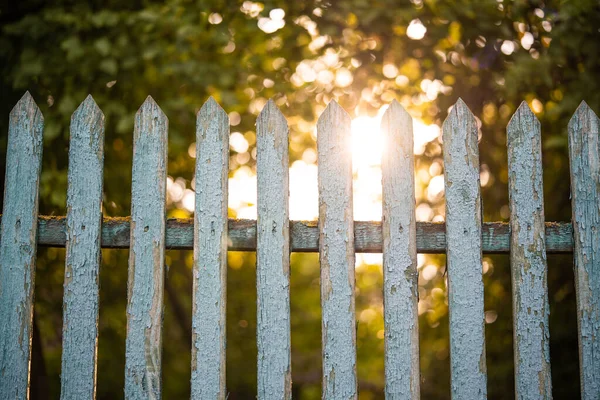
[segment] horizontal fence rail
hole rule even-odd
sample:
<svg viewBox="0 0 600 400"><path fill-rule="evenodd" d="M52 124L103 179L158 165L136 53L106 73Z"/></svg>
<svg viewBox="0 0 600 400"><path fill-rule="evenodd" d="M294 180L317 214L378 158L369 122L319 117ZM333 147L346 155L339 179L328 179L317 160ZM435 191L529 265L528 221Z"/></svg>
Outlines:
<svg viewBox="0 0 600 400"><path fill-rule="evenodd" d="M417 252L424 254L442 254L446 252L446 232L445 223L431 222L416 222L416 234ZM296 220L290 222L290 251L299 253L318 252L319 233L318 228L318 221L308 221ZM246 219L228 219L228 251L256 251L256 220ZM381 253L383 244L381 221L354 221L355 236L354 245L356 253ZM508 254L510 250L510 225L505 222L488 222L482 224L482 251L486 254ZM130 217L104 217L102 227L102 248L130 249ZM573 254L573 231L572 224L568 222L545 222L546 248L548 254ZM38 246L64 248L66 240L66 217L39 216L38 221ZM166 248L174 250L193 250L193 237L194 223L193 219L171 219L166 220Z"/></svg>
<svg viewBox="0 0 600 400"><path fill-rule="evenodd" d="M513 298L515 396L519 398L550 398L552 390L549 347L547 268L547 254L573 254L576 293L582 399L596 399L600 386L600 164L599 118L582 102L568 126L569 154L573 212L571 222L544 222L540 123L525 102L518 108L507 128L510 222L482 222L477 119L460 98L443 124L444 179L446 202L446 223L415 222L413 131L411 116L395 101L384 114L382 126L389 150L382 158L382 221L353 221L350 115L333 100L317 122L319 221L289 221L289 132L286 120L273 101L268 101L257 120L257 220L228 219L229 125L227 114L211 97L197 114L196 137L195 218L166 220L168 118L150 96L140 108L135 118L131 217L102 217L101 208L104 137L104 116L90 95L73 114L69 155L68 216L38 216L38 196L42 154L43 118L30 93L26 93L10 114L3 213L0 218L0 398L28 399L34 287L37 246L66 248L61 399L95 397L97 358L100 248L129 249L125 398L161 398L162 334L165 250L194 250L191 398L226 398L226 339L227 251L257 251L257 362L259 399L291 399L290 252L319 252L321 268L322 348L322 398L358 398L355 292L355 253L382 253L385 341L385 393L390 398L418 398L420 393L417 253L447 254L451 385L452 398L487 398L487 381L482 254L510 254Z"/></svg>

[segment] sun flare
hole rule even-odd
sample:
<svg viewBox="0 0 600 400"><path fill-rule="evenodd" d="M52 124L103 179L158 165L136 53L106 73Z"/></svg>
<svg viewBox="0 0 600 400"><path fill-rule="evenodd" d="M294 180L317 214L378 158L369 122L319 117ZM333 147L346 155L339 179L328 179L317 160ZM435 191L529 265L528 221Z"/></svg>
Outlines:
<svg viewBox="0 0 600 400"><path fill-rule="evenodd" d="M351 122L353 179L353 205L354 219L360 221L380 221L382 216L382 179L381 162L384 146L383 133L380 126L382 117L387 107L382 107L375 116L358 116ZM289 183L290 187L289 208L290 220L318 220L318 169L315 149L309 148L304 151L302 158L293 162L289 170ZM428 168L415 168L416 220L421 221L443 221L443 214L431 207L432 203L439 202L444 192L444 185L441 161L434 160ZM257 219L257 181L255 171L247 165L243 165L235 170L229 179L228 206L237 218ZM169 199L176 207L191 213L194 209L194 191L186 186L185 179L168 177L168 187ZM434 124L427 125L418 120L413 120L414 154L419 157L424 153L427 144L438 139L440 135L440 127ZM232 132L230 142L232 150L239 154L247 154L249 145L244 135L238 132ZM356 263L381 264L381 254L358 254Z"/></svg>

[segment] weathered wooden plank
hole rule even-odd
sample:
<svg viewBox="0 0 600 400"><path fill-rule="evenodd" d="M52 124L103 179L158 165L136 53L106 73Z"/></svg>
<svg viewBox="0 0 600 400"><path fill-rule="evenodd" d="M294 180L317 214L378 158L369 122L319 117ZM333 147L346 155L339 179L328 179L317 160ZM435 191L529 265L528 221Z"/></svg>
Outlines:
<svg viewBox="0 0 600 400"><path fill-rule="evenodd" d="M258 117L257 124L257 283L257 336L258 358L258 399L291 399L291 347L290 324L290 264L289 229L289 191L288 128L286 120L273 101L269 100Z"/></svg>
<svg viewBox="0 0 600 400"><path fill-rule="evenodd" d="M417 252L427 254L442 254L446 252L446 234L445 223L429 222L416 222ZM230 219L228 223L229 240L228 251L256 251L256 220ZM290 247L292 252L318 252L318 221L290 221ZM507 222L486 222L482 228L482 249L484 254L508 254L510 245L510 228ZM355 239L355 251L361 253L382 253L382 236L381 223L376 221L354 221ZM573 247L572 225L568 222L545 222L546 249L548 254L571 254ZM38 245L46 247L65 247L66 235L66 217L40 216L38 222ZM102 234L102 248L129 248L130 234L130 218L105 217L103 221ZM170 249L189 250L193 249L193 219L168 219L166 223L166 247Z"/></svg>
<svg viewBox="0 0 600 400"><path fill-rule="evenodd" d="M549 334L548 320L549 312L547 284L547 269L544 229L543 175L541 153L541 130L539 121L524 101L511 118L507 128L509 203L510 208L511 242L510 253L512 280L513 320L515 380L515 397L519 399L547 399L552 397L552 389L550 369Z"/></svg>
<svg viewBox="0 0 600 400"><path fill-rule="evenodd" d="M194 231L192 354L191 399L225 399L226 393L225 371L226 307L228 199L227 195L229 164L229 120L227 115L212 97L203 105L197 116L196 133L196 186Z"/></svg>
<svg viewBox="0 0 600 400"><path fill-rule="evenodd" d="M43 146L43 117L32 96L27 91L10 112L6 166L3 214L1 229L2 237L7 239L0 242L0 322L0 391L0 399L28 399L31 344L37 234L38 201L39 183Z"/></svg>
<svg viewBox="0 0 600 400"><path fill-rule="evenodd" d="M581 389L582 399L597 399L600 392L600 141L599 134L600 120L585 102L581 103L568 125L572 207L572 216L574 235L575 284L576 288L579 337L579 354Z"/></svg>
<svg viewBox="0 0 600 400"><path fill-rule="evenodd" d="M61 399L95 399L98 326L99 273L101 255L102 200L104 151L104 116L90 94L72 115L69 156L67 203L67 231L63 310L62 361L61 380Z"/></svg>
<svg viewBox="0 0 600 400"><path fill-rule="evenodd" d="M415 206L413 128L412 118L395 99L383 116L382 129L385 136L385 150L382 157L382 208L384 299L385 352L385 391L387 399L420 399L420 393L418 309L418 283Z"/></svg>
<svg viewBox="0 0 600 400"><path fill-rule="evenodd" d="M322 365L323 371L322 398L340 399L357 398L356 352L355 303L354 295L355 285L355 266L351 147L350 116L333 100L319 118L317 127L319 209L319 250L321 269L322 343Z"/></svg>
<svg viewBox="0 0 600 400"><path fill-rule="evenodd" d="M165 216L168 119L154 100L149 96L136 114L135 120L133 153L131 227L128 284L125 392L126 399L159 399L161 395L161 363L164 273L165 225Z"/></svg>
<svg viewBox="0 0 600 400"><path fill-rule="evenodd" d="M479 172L478 131L476 120L464 102L459 98L443 125L444 172L446 191L446 219L448 286L450 331L451 379L451 393L453 399L485 399L487 395L486 359L484 329L484 297L482 275L481 227L482 223Z"/></svg>

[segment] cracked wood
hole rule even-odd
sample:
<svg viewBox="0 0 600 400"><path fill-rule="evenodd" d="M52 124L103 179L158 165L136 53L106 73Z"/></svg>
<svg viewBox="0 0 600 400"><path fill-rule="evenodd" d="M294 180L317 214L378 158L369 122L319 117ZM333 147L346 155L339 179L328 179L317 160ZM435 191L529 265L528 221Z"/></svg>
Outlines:
<svg viewBox="0 0 600 400"><path fill-rule="evenodd" d="M319 119L317 126L318 185L319 191L319 250L321 269L322 343L322 366L323 372L322 397L341 399L357 398L355 298L355 262L352 187L352 171L350 117L335 101L331 101Z"/></svg>
<svg viewBox="0 0 600 400"><path fill-rule="evenodd" d="M384 297L385 357L385 391L387 399L420 399L420 393L418 309L418 284L415 207L413 124L412 117L394 100L382 118L382 128L385 138L385 149L382 159L382 213Z"/></svg>
<svg viewBox="0 0 600 400"><path fill-rule="evenodd" d="M257 124L257 336L258 358L258 399L291 399L291 345L290 322L290 259L289 236L289 171L288 148L288 128L286 120L273 101L269 100L258 117Z"/></svg>
<svg viewBox="0 0 600 400"><path fill-rule="evenodd" d="M66 258L64 284L61 384L61 399L94 399L96 391L96 372L98 329L99 273L101 254L102 201L104 150L104 115L89 95L72 115L69 154L67 203L67 227Z"/></svg>
<svg viewBox="0 0 600 400"><path fill-rule="evenodd" d="M481 240L482 212L481 208L478 141L478 130L475 118L464 102L459 98L443 125L443 147L446 207L447 263L450 336L451 394L453 399L485 399L487 395L487 385L484 322L484 299L482 273L482 259Z"/></svg>
<svg viewBox="0 0 600 400"><path fill-rule="evenodd" d="M3 240L0 244L0 329L0 399L27 399L29 388L29 371L31 348L37 233L39 182L43 147L42 145L44 120L40 111L31 95L27 91L10 113L7 151L3 213L1 231Z"/></svg>
<svg viewBox="0 0 600 400"><path fill-rule="evenodd" d="M196 186L194 228L193 300L191 387L191 399L226 399L226 365L225 360L226 322L227 236L227 192L229 165L229 120L227 114L211 97L203 106L197 115L196 132Z"/></svg>
<svg viewBox="0 0 600 400"><path fill-rule="evenodd" d="M524 101L511 119L507 128L509 200L511 233L510 258L512 281L515 393L516 399L546 399L552 397L552 387L550 369L549 329L548 323L549 313L547 282L547 267L544 228L543 182L541 150L541 130L539 121Z"/></svg>
<svg viewBox="0 0 600 400"><path fill-rule="evenodd" d="M161 367L164 275L165 221L168 120L160 108L149 95L136 114L134 132L132 184L131 226L128 281L127 326L125 376L125 399L161 399Z"/></svg>
<svg viewBox="0 0 600 400"><path fill-rule="evenodd" d="M582 102L569 123L568 130L572 203L572 213L574 240L575 285L577 297L577 310L578 318L580 375L582 399L597 399L600 392L600 139L599 134L600 120L584 101Z"/></svg>

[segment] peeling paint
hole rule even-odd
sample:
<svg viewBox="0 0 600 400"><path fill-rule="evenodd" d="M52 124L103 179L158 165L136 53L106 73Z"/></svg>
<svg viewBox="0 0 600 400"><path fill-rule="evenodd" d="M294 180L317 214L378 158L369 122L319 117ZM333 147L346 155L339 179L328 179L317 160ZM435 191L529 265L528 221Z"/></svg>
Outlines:
<svg viewBox="0 0 600 400"><path fill-rule="evenodd" d="M513 307L513 323L515 374L515 399L546 399L552 397L552 388L550 368L549 333L548 321L549 313L547 282L547 266L545 245L542 162L541 155L541 128L538 120L524 101L513 116L507 127L507 135L509 183L509 196L511 235L511 260Z"/></svg>
<svg viewBox="0 0 600 400"><path fill-rule="evenodd" d="M322 397L340 399L357 398L355 301L354 297L355 283L354 224L352 214L352 175L350 123L350 116L333 100L320 117L317 125L318 175L319 197L319 248L321 267L322 344L323 372Z"/></svg>
<svg viewBox="0 0 600 400"><path fill-rule="evenodd" d="M96 391L96 364L98 329L98 305L99 293L98 280L101 254L100 241L101 236L104 146L104 116L90 95L73 114L71 121L67 202L66 247L66 262L64 284L61 385L61 399L69 399L94 398Z"/></svg>
<svg viewBox="0 0 600 400"><path fill-rule="evenodd" d="M450 335L451 381L451 393L453 399L485 399L487 395L487 383L485 353L484 320L484 299L482 275L482 232L479 164L478 149L478 132L476 120L464 102L459 98L443 125L444 174L446 186L446 233Z"/></svg>
<svg viewBox="0 0 600 400"><path fill-rule="evenodd" d="M159 399L161 395L161 366L164 266L166 178L168 120L162 111L152 98L148 97L136 114L134 134L132 185L132 198L129 267L127 315L126 361L125 366L125 398L130 399Z"/></svg>
<svg viewBox="0 0 600 400"><path fill-rule="evenodd" d="M291 356L289 270L290 255L289 242L289 183L288 128L286 120L273 101L269 100L257 119L257 336L258 358L258 399L291 399Z"/></svg>
<svg viewBox="0 0 600 400"><path fill-rule="evenodd" d="M394 100L382 118L382 127L385 137L385 150L382 160L382 191L383 213L382 223L384 290L385 358L385 393L387 399L420 399L419 353L417 264L414 183L413 124L412 117Z"/></svg>
<svg viewBox="0 0 600 400"><path fill-rule="evenodd" d="M0 399L24 399L28 398L34 292L37 231L39 179L42 159L43 116L28 91L10 112L6 165L4 198L1 231L2 238L13 238L13 240L3 240L0 244L0 330Z"/></svg>
<svg viewBox="0 0 600 400"><path fill-rule="evenodd" d="M210 97L197 114L196 135L196 185L194 232L193 297L191 399L225 399L226 395L225 379L226 315L227 247L228 230L227 207L227 195L229 164L229 121L227 113Z"/></svg>
<svg viewBox="0 0 600 400"><path fill-rule="evenodd" d="M583 101L568 124L572 209L574 240L575 283L577 298L580 374L582 399L597 399L600 392L600 202L600 120L584 101Z"/></svg>

